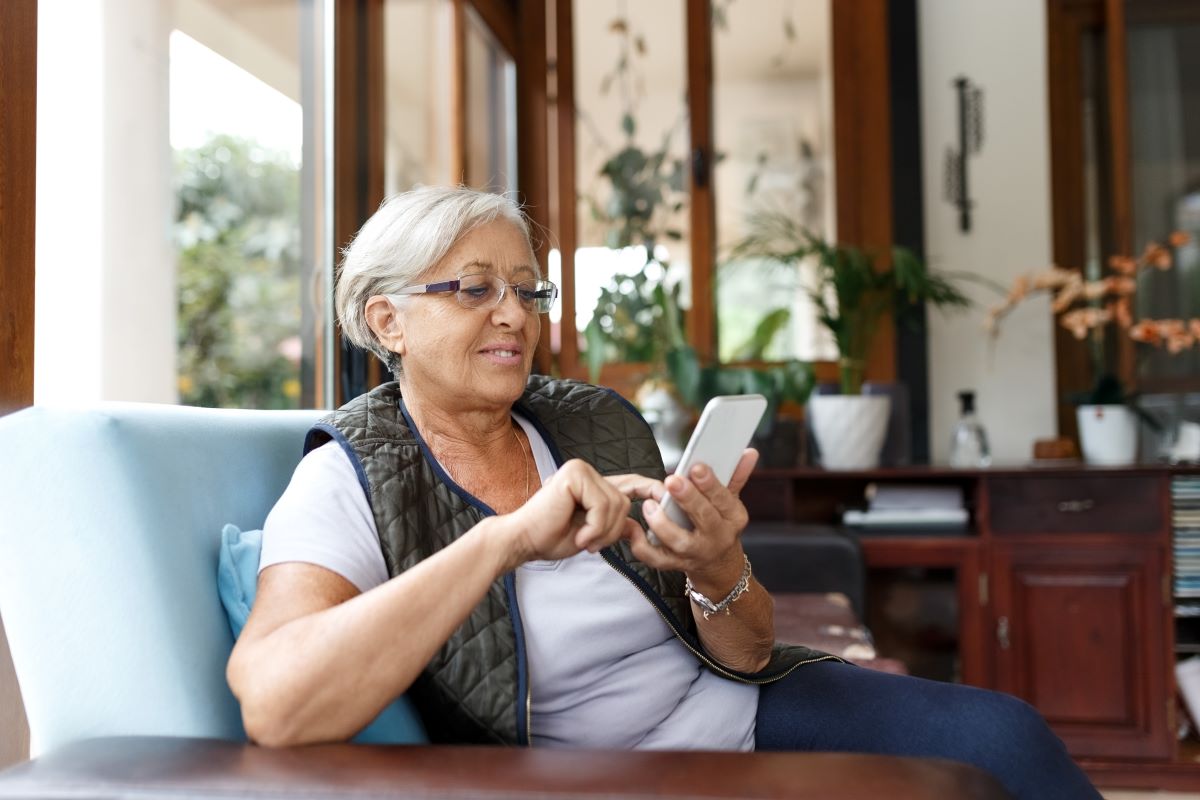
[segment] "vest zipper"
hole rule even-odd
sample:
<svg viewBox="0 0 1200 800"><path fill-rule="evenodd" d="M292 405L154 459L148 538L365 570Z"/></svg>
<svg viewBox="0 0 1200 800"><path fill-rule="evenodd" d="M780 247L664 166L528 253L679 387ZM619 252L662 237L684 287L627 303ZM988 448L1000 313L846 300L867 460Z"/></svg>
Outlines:
<svg viewBox="0 0 1200 800"><path fill-rule="evenodd" d="M530 675L527 661L522 657L525 652L523 640L523 635L517 635L515 643L517 650L517 665L519 674L524 663L525 687L524 705L525 709L524 743L525 747L532 747L531 726L531 701L532 693ZM513 625L515 634L524 627L520 617L519 603L517 599L517 588L516 584L518 571L514 570L503 578L509 601L509 613L510 621ZM519 746L522 733L519 714L520 705L517 705L517 743ZM520 680L518 674L518 690ZM517 698L518 703L522 702Z"/></svg>
<svg viewBox="0 0 1200 800"><path fill-rule="evenodd" d="M527 663L526 670L526 695L525 699L526 711L526 748L532 748L532 726L531 703L532 692L530 672Z"/></svg>
<svg viewBox="0 0 1200 800"><path fill-rule="evenodd" d="M826 655L800 661L781 674L768 678L761 679L747 678L735 674L713 660L704 653L692 646L636 580L635 580L613 560L615 556L606 548L600 552L605 561L634 587L651 605L667 625L677 639L697 658L711 669L726 678L746 684L763 685L775 682L785 677L799 667L807 664L830 660L844 662L844 659L830 655Z"/></svg>
<svg viewBox="0 0 1200 800"><path fill-rule="evenodd" d="M532 749L532 726L531 703L532 694L531 679L531 672L526 656L525 663L525 678L526 682L525 703L525 746ZM516 606L516 592L517 570L513 570L514 606ZM519 607L515 607L515 614L520 615ZM527 655L527 648L522 648L525 649Z"/></svg>

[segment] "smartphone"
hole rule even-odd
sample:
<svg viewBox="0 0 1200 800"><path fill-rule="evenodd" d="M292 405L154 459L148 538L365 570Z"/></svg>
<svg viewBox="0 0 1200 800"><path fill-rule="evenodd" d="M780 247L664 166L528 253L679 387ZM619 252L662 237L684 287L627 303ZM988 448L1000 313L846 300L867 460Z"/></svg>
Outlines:
<svg viewBox="0 0 1200 800"><path fill-rule="evenodd" d="M699 463L708 465L717 480L725 486L730 481L743 452L749 443L767 407L767 399L759 394L715 396L706 405L676 469L675 474L686 475L692 466ZM686 514L674 501L670 494L665 494L661 505L668 518L687 530L692 530L694 526ZM648 541L657 546L657 537L647 530Z"/></svg>

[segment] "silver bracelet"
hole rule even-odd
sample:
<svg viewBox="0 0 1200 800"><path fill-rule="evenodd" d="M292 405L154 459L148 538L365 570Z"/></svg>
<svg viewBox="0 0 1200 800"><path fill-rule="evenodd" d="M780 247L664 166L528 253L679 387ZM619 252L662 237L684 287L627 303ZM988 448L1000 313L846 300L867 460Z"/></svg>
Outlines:
<svg viewBox="0 0 1200 800"><path fill-rule="evenodd" d="M708 620L712 614L723 612L727 614L731 614L729 607L743 594L749 589L749 583L751 576L751 566L748 556L744 555L744 570L738 582L726 597L718 603L715 603L695 588L689 576L685 580L685 592L702 610L704 619Z"/></svg>

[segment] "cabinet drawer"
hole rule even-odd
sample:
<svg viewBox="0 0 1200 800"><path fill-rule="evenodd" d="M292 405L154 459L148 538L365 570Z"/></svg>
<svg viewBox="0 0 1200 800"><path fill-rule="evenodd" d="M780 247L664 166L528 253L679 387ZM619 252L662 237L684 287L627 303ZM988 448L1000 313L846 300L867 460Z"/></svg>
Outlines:
<svg viewBox="0 0 1200 800"><path fill-rule="evenodd" d="M1059 533L1110 533L1157 534L1165 527L1162 487L1159 476L1123 475L1032 476L987 478L991 531L996 534Z"/></svg>

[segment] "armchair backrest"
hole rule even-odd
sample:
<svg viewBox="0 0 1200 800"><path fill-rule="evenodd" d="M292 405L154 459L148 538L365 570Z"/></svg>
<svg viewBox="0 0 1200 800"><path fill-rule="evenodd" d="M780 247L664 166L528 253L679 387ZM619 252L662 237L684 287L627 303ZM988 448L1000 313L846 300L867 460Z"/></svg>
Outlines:
<svg viewBox="0 0 1200 800"><path fill-rule="evenodd" d="M0 607L30 725L32 755L89 736L133 734L244 738L238 707L225 682L224 671L233 640L215 585L221 527L229 521L243 528L260 527L300 459L304 433L323 412L219 410L149 404L109 403L84 409L30 408L0 419Z"/></svg>

